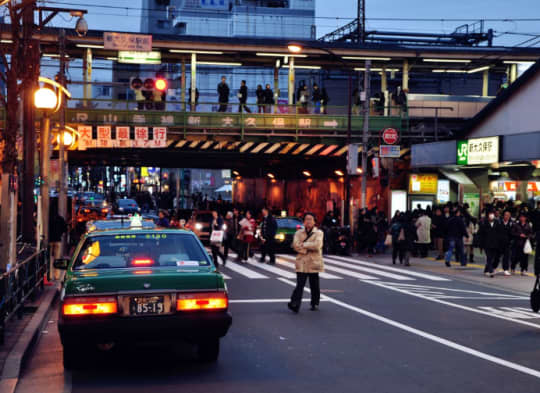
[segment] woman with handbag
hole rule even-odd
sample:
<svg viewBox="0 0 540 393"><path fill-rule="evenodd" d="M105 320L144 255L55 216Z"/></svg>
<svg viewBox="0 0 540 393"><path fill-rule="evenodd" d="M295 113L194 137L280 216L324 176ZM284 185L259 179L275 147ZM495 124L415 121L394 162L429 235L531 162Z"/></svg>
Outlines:
<svg viewBox="0 0 540 393"><path fill-rule="evenodd" d="M241 260L247 262L249 257L250 249L249 251L250 245L255 241L255 228L256 224L255 220L252 216L250 211L246 211L246 216L239 222L240 227L240 231L238 237L241 242L241 249L240 256Z"/></svg>
<svg viewBox="0 0 540 393"><path fill-rule="evenodd" d="M215 266L218 267L218 256L222 259L224 267L226 264L226 259L224 255L220 250L221 246L223 245L225 233L223 225L223 219L219 215L217 211L212 211L213 219L211 225L211 234L210 238L211 248L212 255Z"/></svg>
<svg viewBox="0 0 540 393"><path fill-rule="evenodd" d="M512 233L514 240L514 256L511 267L511 272L514 273L517 265L519 263L521 275L527 275L529 255L532 253L531 245L532 233L532 228L528 221L526 214L522 211L519 216L519 220L512 228ZM527 250L525 249L528 244Z"/></svg>

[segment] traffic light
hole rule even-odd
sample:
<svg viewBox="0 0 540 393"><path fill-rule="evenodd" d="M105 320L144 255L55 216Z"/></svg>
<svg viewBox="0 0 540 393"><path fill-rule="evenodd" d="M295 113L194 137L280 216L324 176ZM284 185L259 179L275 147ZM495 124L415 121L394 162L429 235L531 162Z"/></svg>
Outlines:
<svg viewBox="0 0 540 393"><path fill-rule="evenodd" d="M155 86L156 90L163 92L167 90L167 80L163 78L157 78L155 82Z"/></svg>
<svg viewBox="0 0 540 393"><path fill-rule="evenodd" d="M140 90L143 86L143 81L138 77L131 77L130 80L130 88L135 91Z"/></svg>

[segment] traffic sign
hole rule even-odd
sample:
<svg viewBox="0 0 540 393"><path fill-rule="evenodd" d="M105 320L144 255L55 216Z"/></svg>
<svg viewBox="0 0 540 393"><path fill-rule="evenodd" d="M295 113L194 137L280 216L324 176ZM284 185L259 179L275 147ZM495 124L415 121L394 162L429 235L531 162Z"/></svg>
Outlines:
<svg viewBox="0 0 540 393"><path fill-rule="evenodd" d="M400 153L400 145L380 145L379 150L379 156L382 158L399 158L401 154Z"/></svg>
<svg viewBox="0 0 540 393"><path fill-rule="evenodd" d="M382 134L382 138L385 144L390 145L394 145L397 141L398 143L399 135L396 129L392 128L387 128L383 130Z"/></svg>

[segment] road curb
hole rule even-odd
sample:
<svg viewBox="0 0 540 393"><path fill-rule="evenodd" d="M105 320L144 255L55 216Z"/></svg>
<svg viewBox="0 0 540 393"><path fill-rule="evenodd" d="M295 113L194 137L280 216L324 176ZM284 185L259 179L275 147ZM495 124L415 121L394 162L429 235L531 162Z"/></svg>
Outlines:
<svg viewBox="0 0 540 393"><path fill-rule="evenodd" d="M42 327L49 312L59 293L58 289L55 285L51 287L46 287L42 294L43 298L36 312L32 317L30 321L23 331L12 350L8 353L2 372L2 376L0 382L0 393L14 393L19 378L21 367L27 355L37 340Z"/></svg>

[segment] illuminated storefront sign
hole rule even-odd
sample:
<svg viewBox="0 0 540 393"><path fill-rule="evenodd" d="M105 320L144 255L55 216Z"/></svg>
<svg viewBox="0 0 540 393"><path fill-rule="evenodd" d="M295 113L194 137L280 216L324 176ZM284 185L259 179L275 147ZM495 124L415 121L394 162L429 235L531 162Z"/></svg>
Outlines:
<svg viewBox="0 0 540 393"><path fill-rule="evenodd" d="M438 188L438 178L437 174L413 174L410 176L409 189L409 194L437 194Z"/></svg>

